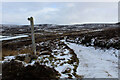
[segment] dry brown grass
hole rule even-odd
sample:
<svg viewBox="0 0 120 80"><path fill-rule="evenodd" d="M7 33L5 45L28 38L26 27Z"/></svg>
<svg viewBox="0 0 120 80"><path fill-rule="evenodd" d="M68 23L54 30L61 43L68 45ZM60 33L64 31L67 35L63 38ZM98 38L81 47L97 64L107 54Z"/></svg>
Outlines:
<svg viewBox="0 0 120 80"><path fill-rule="evenodd" d="M70 38L80 37L81 35L81 37L87 35L85 36L89 35L93 35L91 36L93 37L99 36L100 38L100 36L104 37L105 35L105 38L109 38L108 39L112 37L115 37L116 35L119 36L119 34L118 34L120 30L120 28L112 28L114 29L110 28L112 29L106 29L106 30L101 32L97 32L86 34L80 33L83 31L74 31L68 32L70 31L63 33L65 34L60 35L62 34L49 33L51 34L45 33L45 35L35 34L36 43L45 42L45 41L59 39L59 40L64 38L64 36L68 36ZM22 50L23 46L27 46L32 44L30 35L28 38L19 39L15 40L14 39L12 43L12 41L8 41L7 43L7 41L3 41L2 44L2 50L3 48L2 52L3 56L14 55L19 53L22 54L26 53L30 53L32 52L31 49L25 49L27 48L23 49ZM25 41L20 41L17 40L23 40ZM20 51L17 50L19 47ZM90 36L88 36L88 37L92 37ZM19 42L15 42L17 41L18 41Z"/></svg>
<svg viewBox="0 0 120 80"><path fill-rule="evenodd" d="M2 49L2 57L6 56L10 56L20 54L32 53L32 50L27 48L25 48L18 51L19 50L12 50L6 49Z"/></svg>
<svg viewBox="0 0 120 80"><path fill-rule="evenodd" d="M29 49L27 48L25 48L19 51L20 54L28 53L32 53L32 51L29 47Z"/></svg>
<svg viewBox="0 0 120 80"><path fill-rule="evenodd" d="M18 51L14 50L2 49L2 57L7 56L14 55L18 54Z"/></svg>

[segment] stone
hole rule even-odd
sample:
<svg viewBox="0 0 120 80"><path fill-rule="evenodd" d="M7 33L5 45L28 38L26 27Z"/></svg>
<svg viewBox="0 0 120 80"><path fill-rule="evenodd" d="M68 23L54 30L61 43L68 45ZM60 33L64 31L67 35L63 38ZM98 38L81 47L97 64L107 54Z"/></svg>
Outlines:
<svg viewBox="0 0 120 80"><path fill-rule="evenodd" d="M47 51L42 51L40 55L51 55L51 52Z"/></svg>
<svg viewBox="0 0 120 80"><path fill-rule="evenodd" d="M31 61L31 57L27 56L26 55L24 62L29 63Z"/></svg>

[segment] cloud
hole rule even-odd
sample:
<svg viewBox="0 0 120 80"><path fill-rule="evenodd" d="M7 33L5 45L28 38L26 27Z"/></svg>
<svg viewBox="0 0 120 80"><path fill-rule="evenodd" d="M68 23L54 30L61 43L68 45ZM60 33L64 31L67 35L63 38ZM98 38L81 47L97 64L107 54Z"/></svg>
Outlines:
<svg viewBox="0 0 120 80"><path fill-rule="evenodd" d="M19 11L22 12L27 12L27 9L25 8L20 8Z"/></svg>
<svg viewBox="0 0 120 80"><path fill-rule="evenodd" d="M40 11L43 13L45 13L57 11L59 10L56 8L44 8Z"/></svg>
<svg viewBox="0 0 120 80"><path fill-rule="evenodd" d="M120 0L2 0L2 2L118 2Z"/></svg>
<svg viewBox="0 0 120 80"><path fill-rule="evenodd" d="M74 2L68 3L69 2L63 3L65 2L59 3L54 2L52 3L41 3L43 2L38 3L32 2L33 3L25 2L19 3L15 2L17 3L4 3L3 6L3 23L16 24L28 24L27 18L31 16L33 16L36 24L41 23L61 24L81 23L88 22L117 22L118 14L118 7L117 3L111 2L112 3L108 2L104 3L104 2L99 3L95 2L91 3L87 2L82 2L72 3Z"/></svg>
<svg viewBox="0 0 120 80"><path fill-rule="evenodd" d="M50 13L52 13L58 11L60 11L56 8L43 8L43 9L36 11L29 12L27 13L35 16L43 15L46 15Z"/></svg>
<svg viewBox="0 0 120 80"><path fill-rule="evenodd" d="M20 13L16 12L12 13L14 12L11 13L7 12L9 13L4 13L3 16L3 23L16 24L24 24L28 23L27 20L28 17L33 16L35 18L36 22L40 23L38 22L48 23L46 22L50 19L52 19L52 16L53 18L55 12L59 11L59 9L55 8L45 7L41 9L28 11L27 9L23 8L19 8Z"/></svg>
<svg viewBox="0 0 120 80"><path fill-rule="evenodd" d="M69 3L68 2L67 7L75 7L75 4L73 3Z"/></svg>

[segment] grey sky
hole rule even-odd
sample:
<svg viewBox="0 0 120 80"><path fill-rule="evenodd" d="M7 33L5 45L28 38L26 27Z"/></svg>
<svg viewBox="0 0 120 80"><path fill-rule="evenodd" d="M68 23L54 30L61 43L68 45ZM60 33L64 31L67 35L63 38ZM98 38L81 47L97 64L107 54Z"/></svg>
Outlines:
<svg viewBox="0 0 120 80"><path fill-rule="evenodd" d="M28 17L33 16L35 19L35 23L37 24L41 23L44 24L48 23L53 24L70 24L83 23L90 22L94 23L99 22L117 22L118 20L118 3L116 2L79 2L73 3L63 2L50 2L46 3L40 2L4 2L2 5L2 23L7 24L28 24L29 22L27 20Z"/></svg>

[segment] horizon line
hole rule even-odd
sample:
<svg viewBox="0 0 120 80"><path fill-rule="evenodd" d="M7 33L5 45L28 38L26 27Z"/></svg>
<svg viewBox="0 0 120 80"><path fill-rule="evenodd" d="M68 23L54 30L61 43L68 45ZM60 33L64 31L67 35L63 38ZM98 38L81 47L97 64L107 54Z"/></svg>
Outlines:
<svg viewBox="0 0 120 80"><path fill-rule="evenodd" d="M115 24L119 22L84 22L82 23L75 23L65 24L61 24L49 23L37 23L33 25L46 24L61 25L76 25L89 24ZM0 25L30 25L28 24L16 24L4 23L0 23Z"/></svg>

